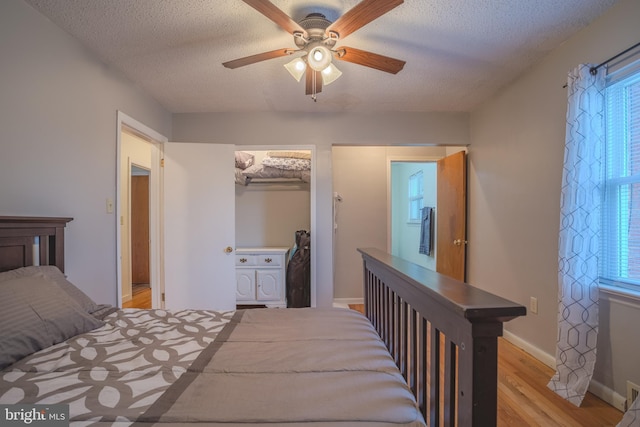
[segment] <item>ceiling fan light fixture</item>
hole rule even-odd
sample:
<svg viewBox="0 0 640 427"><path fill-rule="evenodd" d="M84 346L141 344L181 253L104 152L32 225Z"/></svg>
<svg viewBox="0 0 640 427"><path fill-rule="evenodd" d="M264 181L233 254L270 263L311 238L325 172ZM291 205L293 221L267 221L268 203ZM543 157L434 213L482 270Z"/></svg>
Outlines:
<svg viewBox="0 0 640 427"><path fill-rule="evenodd" d="M330 65L332 61L332 54L329 48L323 45L318 45L311 48L307 56L307 61L309 66L316 71L322 71Z"/></svg>
<svg viewBox="0 0 640 427"><path fill-rule="evenodd" d="M291 75L299 82L304 74L306 69L306 63L302 58L298 57L287 63L283 65Z"/></svg>
<svg viewBox="0 0 640 427"><path fill-rule="evenodd" d="M328 85L333 82L337 79L342 75L342 73L335 65L331 64L329 66L322 70L321 74L322 76L323 83L324 85Z"/></svg>
<svg viewBox="0 0 640 427"><path fill-rule="evenodd" d="M403 0L361 0L353 7L332 22L321 13L310 13L304 18L297 22L269 0L242 0L293 36L294 42L298 49L282 48L229 61L223 63L224 67L232 69L279 57L301 52L303 56L292 60L284 66L298 82L305 76L305 94L310 95L316 101L316 94L322 91L322 86L332 83L343 74L332 64L334 55L340 60L376 69L387 73L396 74L403 69L406 62L404 61L354 48L335 47L338 41L402 4Z"/></svg>

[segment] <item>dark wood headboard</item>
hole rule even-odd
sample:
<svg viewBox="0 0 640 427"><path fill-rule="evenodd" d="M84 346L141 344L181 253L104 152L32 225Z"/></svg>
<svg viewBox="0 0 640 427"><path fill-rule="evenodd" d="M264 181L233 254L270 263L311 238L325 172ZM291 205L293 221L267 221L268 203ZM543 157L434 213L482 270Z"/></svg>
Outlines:
<svg viewBox="0 0 640 427"><path fill-rule="evenodd" d="M54 265L64 272L64 227L74 218L44 217L34 217L0 216L0 272L22 267L34 265L34 242L39 238L38 265Z"/></svg>

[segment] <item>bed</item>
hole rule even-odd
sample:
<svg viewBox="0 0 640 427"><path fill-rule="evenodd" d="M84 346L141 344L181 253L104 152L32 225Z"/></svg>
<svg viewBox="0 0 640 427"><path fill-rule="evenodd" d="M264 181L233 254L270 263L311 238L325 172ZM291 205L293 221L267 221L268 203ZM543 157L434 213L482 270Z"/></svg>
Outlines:
<svg viewBox="0 0 640 427"><path fill-rule="evenodd" d="M345 425L391 426L431 426L495 426L497 422L497 338L502 335L503 323L526 314L526 307L421 267L374 248L359 248L363 261L364 304L366 317L347 309L259 309L218 312L202 310L177 311L122 309L96 304L64 276L64 228L71 218L0 217L0 406L26 409L27 405L67 405L72 425L173 426L195 423L207 426L259 425L316 426Z"/></svg>
<svg viewBox="0 0 640 427"><path fill-rule="evenodd" d="M64 276L64 228L71 218L38 218L0 217L0 304L6 306L0 310L0 405L68 404L71 425L173 426L195 423L207 426L260 425L317 426L354 425L379 426L426 426L423 415L411 390L375 328L365 316L349 309L256 309L219 312L200 310L179 311L122 309L96 304Z"/></svg>

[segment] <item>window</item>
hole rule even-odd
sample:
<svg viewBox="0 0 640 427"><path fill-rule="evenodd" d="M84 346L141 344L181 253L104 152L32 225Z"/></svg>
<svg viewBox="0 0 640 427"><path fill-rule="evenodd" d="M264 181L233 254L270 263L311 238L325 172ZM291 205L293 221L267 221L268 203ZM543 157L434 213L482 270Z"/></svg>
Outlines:
<svg viewBox="0 0 640 427"><path fill-rule="evenodd" d="M607 85L606 92L605 116L606 126L605 179L602 218L602 251L601 274L605 283L640 291L640 64L636 64L632 73L627 72L623 77L611 78Z"/></svg>
<svg viewBox="0 0 640 427"><path fill-rule="evenodd" d="M419 171L409 177L409 183L408 187L409 191L408 197L409 205L409 215L408 222L413 223L419 223L421 220L421 212L424 205L424 183L423 172Z"/></svg>

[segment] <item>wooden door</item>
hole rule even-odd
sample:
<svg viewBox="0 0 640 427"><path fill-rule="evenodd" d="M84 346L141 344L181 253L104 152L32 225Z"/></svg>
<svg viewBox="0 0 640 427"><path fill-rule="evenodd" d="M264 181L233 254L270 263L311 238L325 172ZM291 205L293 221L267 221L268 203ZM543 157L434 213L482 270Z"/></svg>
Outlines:
<svg viewBox="0 0 640 427"><path fill-rule="evenodd" d="M466 173L466 153L462 151L438 160L437 177L437 198L436 221L437 236L436 255L436 271L461 281L465 281L466 247L466 184L467 180Z"/></svg>
<svg viewBox="0 0 640 427"><path fill-rule="evenodd" d="M150 267L149 263L150 259L149 244L149 175L137 175L131 177L131 282L134 284L150 284Z"/></svg>
<svg viewBox="0 0 640 427"><path fill-rule="evenodd" d="M164 238L165 304L168 309L188 309L233 310L236 306L235 259L235 221L234 146L224 144L166 143L164 149Z"/></svg>

